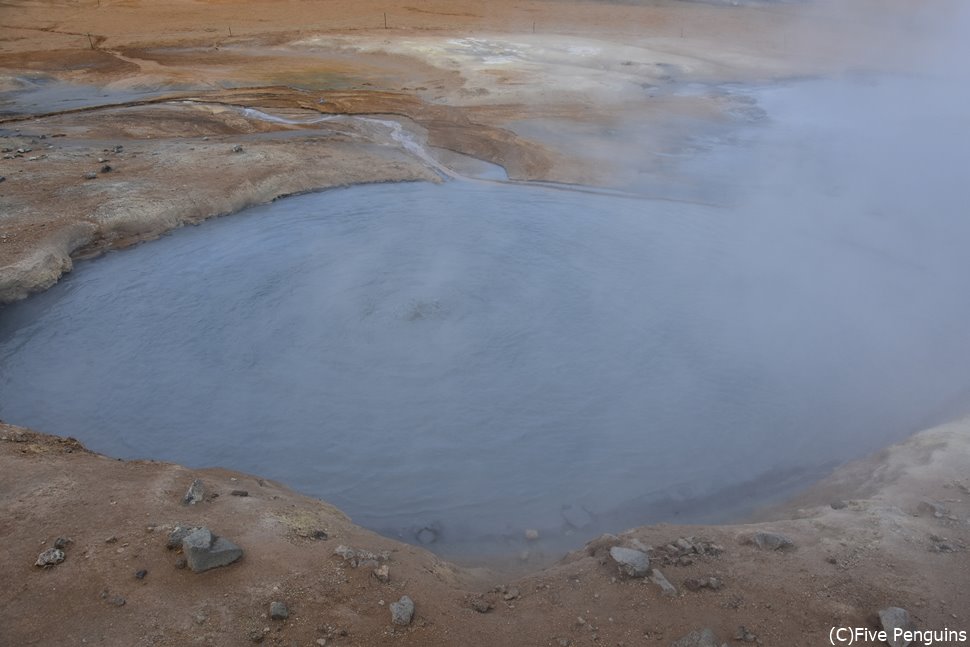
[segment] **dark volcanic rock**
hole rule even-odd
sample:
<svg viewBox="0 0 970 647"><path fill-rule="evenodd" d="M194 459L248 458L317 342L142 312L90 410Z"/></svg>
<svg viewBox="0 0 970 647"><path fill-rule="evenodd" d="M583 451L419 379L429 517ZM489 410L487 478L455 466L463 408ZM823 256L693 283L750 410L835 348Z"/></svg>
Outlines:
<svg viewBox="0 0 970 647"><path fill-rule="evenodd" d="M615 546L609 552L611 558L616 562L621 573L625 574L631 577L645 577L650 571L649 559L646 553L633 549Z"/></svg>
<svg viewBox="0 0 970 647"><path fill-rule="evenodd" d="M190 534L183 539L182 544L187 563L191 570L197 573L230 564L241 558L243 554L242 549L227 539L213 535L209 529L203 527Z"/></svg>
<svg viewBox="0 0 970 647"><path fill-rule="evenodd" d="M270 605L270 617L275 620L286 620L289 616L289 611L287 606L284 602L278 601L273 601Z"/></svg>
<svg viewBox="0 0 970 647"><path fill-rule="evenodd" d="M35 563L36 566L43 567L49 567L60 563L64 561L65 555L63 551L57 548L51 548L42 552L38 557Z"/></svg>

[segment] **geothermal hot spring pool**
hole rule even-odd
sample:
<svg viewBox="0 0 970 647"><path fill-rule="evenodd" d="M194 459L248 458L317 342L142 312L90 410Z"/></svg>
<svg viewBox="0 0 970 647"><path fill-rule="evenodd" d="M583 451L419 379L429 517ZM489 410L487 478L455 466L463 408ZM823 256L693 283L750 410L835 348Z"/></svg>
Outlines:
<svg viewBox="0 0 970 647"><path fill-rule="evenodd" d="M173 233L155 242L82 263L52 289L0 311L0 418L50 433L76 436L94 450L125 458L146 457L196 466L224 466L271 478L340 506L362 525L447 552L505 550L521 541L524 528L539 528L543 542L573 546L596 532L652 522L728 519L790 492L837 465L962 411L970 385L967 300L960 297L970 264L965 245L967 226L944 209L834 209L852 197L838 191L811 201L782 190L786 210L769 201L735 209L496 183L453 181L445 183L361 186L290 198Z"/></svg>

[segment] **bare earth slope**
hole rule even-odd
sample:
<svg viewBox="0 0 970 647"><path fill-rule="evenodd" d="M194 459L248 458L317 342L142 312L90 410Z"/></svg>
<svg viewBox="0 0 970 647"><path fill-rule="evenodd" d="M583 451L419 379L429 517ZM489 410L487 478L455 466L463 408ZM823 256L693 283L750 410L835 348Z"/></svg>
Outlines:
<svg viewBox="0 0 970 647"><path fill-rule="evenodd" d="M874 612L891 605L907 608L921 629L966 628L970 606L966 571L970 487L965 468L970 457L970 422L960 422L922 433L872 459L848 466L805 497L792 519L735 526L651 526L600 539L547 570L515 579L453 566L418 548L404 545L359 528L334 508L253 476L220 470L192 470L157 462L123 462L87 452L76 442L0 426L0 538L4 544L0 565L8 583L0 593L0 637L9 645L240 645L258 641L279 645L440 645L666 645L692 631L707 627L732 644L741 625L767 645L823 645L832 626L877 627ZM240 563L198 574L176 566L178 554L165 548L169 533L179 525L203 525L239 544L246 551ZM662 571L678 593L666 597L654 581L623 576L606 553L612 544L651 549L652 566ZM372 566L354 567L334 552L340 544L375 553L388 551L388 582L379 581ZM756 531L782 532L795 542L793 550L763 550L741 542ZM417 605L412 624L393 626L388 605L405 594ZM33 563L59 537L68 539L65 561L45 570ZM195 477L205 483L206 501L190 506L180 502ZM687 536L694 546L719 545L707 554L663 548ZM291 616L285 621L266 618L271 601L286 602ZM720 588L688 589L689 580L717 578Z"/></svg>

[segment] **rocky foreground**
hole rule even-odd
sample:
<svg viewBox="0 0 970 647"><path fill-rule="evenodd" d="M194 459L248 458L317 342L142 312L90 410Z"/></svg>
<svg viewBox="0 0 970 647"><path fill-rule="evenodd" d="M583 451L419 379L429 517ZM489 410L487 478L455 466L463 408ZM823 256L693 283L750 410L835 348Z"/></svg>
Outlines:
<svg viewBox="0 0 970 647"><path fill-rule="evenodd" d="M801 498L797 507L770 511L773 522L718 526L648 526L598 538L550 568L519 577L451 564L422 549L388 539L356 526L336 508L255 476L218 469L196 470L154 461L121 461L90 452L77 442L0 424L0 568L7 584L0 592L0 643L14 645L417 645L625 645L718 646L723 644L818 645L826 641L833 627L963 630L970 622L970 569L966 568L970 531L970 484L964 468L970 458L970 421L928 430L870 459L847 466Z"/></svg>

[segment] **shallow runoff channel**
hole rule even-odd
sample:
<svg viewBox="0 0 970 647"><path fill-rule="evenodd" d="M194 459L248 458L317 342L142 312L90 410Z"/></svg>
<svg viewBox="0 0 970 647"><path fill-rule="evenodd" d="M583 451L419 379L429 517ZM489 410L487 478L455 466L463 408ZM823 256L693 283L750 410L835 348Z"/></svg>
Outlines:
<svg viewBox="0 0 970 647"><path fill-rule="evenodd" d="M723 208L461 180L446 183L361 186L290 198L170 234L161 240L84 263L49 291L0 311L0 418L51 433L76 436L92 449L114 456L168 460L191 466L224 466L272 478L335 504L364 526L454 555L519 550L526 527L540 530L539 547L561 550L597 533L656 521L723 521L790 492L832 467L961 411L970 382L970 348L965 337L970 305L956 296L970 267L963 243L967 229L947 212L837 210L845 196L824 196L781 213L765 203Z"/></svg>

